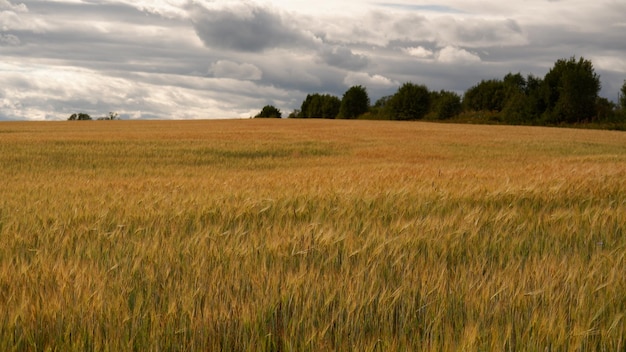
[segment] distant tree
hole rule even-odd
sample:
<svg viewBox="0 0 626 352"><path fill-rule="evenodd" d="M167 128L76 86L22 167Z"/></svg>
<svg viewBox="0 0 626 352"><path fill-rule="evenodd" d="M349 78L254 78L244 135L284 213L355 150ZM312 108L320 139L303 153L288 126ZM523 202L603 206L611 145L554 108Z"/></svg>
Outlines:
<svg viewBox="0 0 626 352"><path fill-rule="evenodd" d="M92 120L92 119L89 114L83 113L77 113L79 114L74 113L67 119L71 121L78 120Z"/></svg>
<svg viewBox="0 0 626 352"><path fill-rule="evenodd" d="M442 90L439 92L430 92L430 112L429 116L438 119L448 119L453 117L459 114L462 109L461 98L458 94L448 91Z"/></svg>
<svg viewBox="0 0 626 352"><path fill-rule="evenodd" d="M411 83L404 83L399 89L390 99L387 103L387 111L389 112L391 119L398 120L411 120L423 118L429 110L430 96L427 86L422 85L418 85Z"/></svg>
<svg viewBox="0 0 626 352"><path fill-rule="evenodd" d="M301 106L299 118L325 118L332 119L336 118L339 112L341 101L338 97L325 94L324 95L316 93L317 94L309 94L303 102Z"/></svg>
<svg viewBox="0 0 626 352"><path fill-rule="evenodd" d="M578 61L574 56L568 60L562 59L557 61L554 66L546 75L543 82L543 96L546 107L545 117L545 121L552 124L557 123L574 123L588 121L592 119L596 112L596 103L601 86L599 77L595 72L591 62L581 57Z"/></svg>
<svg viewBox="0 0 626 352"><path fill-rule="evenodd" d="M359 85L358 86L354 86L348 89L343 96L340 107L339 113L339 117L348 119L352 119L364 114L368 112L370 103L370 99L367 92L366 88Z"/></svg>
<svg viewBox="0 0 626 352"><path fill-rule="evenodd" d="M465 109L471 111L501 111L504 107L506 101L507 91L507 87L504 82L504 81L494 79L490 80L483 80L478 85L474 86L467 90L464 96L463 103Z"/></svg>
<svg viewBox="0 0 626 352"><path fill-rule="evenodd" d="M280 118L283 116L282 115L281 111L274 106L272 105L266 105L266 106L262 108L261 112L254 117L257 118Z"/></svg>

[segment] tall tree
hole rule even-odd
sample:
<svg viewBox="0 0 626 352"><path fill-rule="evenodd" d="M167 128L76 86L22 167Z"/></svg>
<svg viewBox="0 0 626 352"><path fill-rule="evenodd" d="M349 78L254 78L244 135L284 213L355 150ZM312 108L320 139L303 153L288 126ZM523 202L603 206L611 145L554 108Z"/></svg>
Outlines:
<svg viewBox="0 0 626 352"><path fill-rule="evenodd" d="M348 119L352 119L364 114L369 111L370 100L366 88L359 85L349 88L344 94L340 106L339 117Z"/></svg>
<svg viewBox="0 0 626 352"><path fill-rule="evenodd" d="M587 121L593 118L596 112L596 103L601 86L599 76L595 73L592 62L583 58L577 59L573 57L568 60L561 59L556 62L554 66L546 75L543 82L543 95L546 108L546 122L551 123L573 123Z"/></svg>
<svg viewBox="0 0 626 352"><path fill-rule="evenodd" d="M392 119L399 120L411 120L423 118L429 110L430 99L430 95L427 87L423 85L419 85L411 83L404 83L399 89L391 98L387 104L388 110Z"/></svg>

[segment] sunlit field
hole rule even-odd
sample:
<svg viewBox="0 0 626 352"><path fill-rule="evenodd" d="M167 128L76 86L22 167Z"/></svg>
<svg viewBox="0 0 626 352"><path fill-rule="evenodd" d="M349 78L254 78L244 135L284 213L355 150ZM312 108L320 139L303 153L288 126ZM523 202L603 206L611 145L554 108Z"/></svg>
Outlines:
<svg viewBox="0 0 626 352"><path fill-rule="evenodd" d="M0 122L0 351L585 351L624 351L626 345L626 132L504 126L479 126L409 122L259 119L232 121L107 121L28 123Z"/></svg>

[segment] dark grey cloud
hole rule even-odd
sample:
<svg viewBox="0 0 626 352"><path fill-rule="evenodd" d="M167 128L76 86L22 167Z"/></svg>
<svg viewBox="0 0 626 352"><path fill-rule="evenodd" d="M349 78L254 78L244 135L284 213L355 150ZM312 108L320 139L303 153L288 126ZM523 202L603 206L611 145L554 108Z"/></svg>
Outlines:
<svg viewBox="0 0 626 352"><path fill-rule="evenodd" d="M261 79L264 73L256 66L252 64L234 62L227 60L219 60L210 65L208 72L215 77L228 78L236 79L257 81Z"/></svg>
<svg viewBox="0 0 626 352"><path fill-rule="evenodd" d="M368 65L368 58L364 55L354 53L352 49L344 45L337 45L327 40L321 32L318 37L302 27L297 18L286 21L285 16L277 10L250 3L213 8L197 5L191 6L192 18L197 35L209 49L251 53L262 53L269 50L285 49L298 51L307 55L315 56L320 59L322 63L339 68L351 70L362 70Z"/></svg>
<svg viewBox="0 0 626 352"><path fill-rule="evenodd" d="M298 29L287 24L281 15L266 8L250 3L243 3L235 6L213 9L198 5L192 6L192 17L194 26L198 35L207 47L211 48L253 52L260 52L265 50L309 44L312 39L307 37Z"/></svg>
<svg viewBox="0 0 626 352"><path fill-rule="evenodd" d="M16 46L21 44L21 43L20 39L16 36L12 34L0 34L0 46Z"/></svg>
<svg viewBox="0 0 626 352"><path fill-rule="evenodd" d="M451 35L462 43L469 46L479 46L488 45L494 43L504 43L512 38L518 38L523 37L523 32L520 25L516 21L511 19L497 20L466 20L460 21L450 18L447 22L450 27L452 27Z"/></svg>
<svg viewBox="0 0 626 352"><path fill-rule="evenodd" d="M368 58L364 55L354 54L352 50L344 46L329 46L323 48L320 53L321 58L329 65L354 71L364 69L368 64Z"/></svg>

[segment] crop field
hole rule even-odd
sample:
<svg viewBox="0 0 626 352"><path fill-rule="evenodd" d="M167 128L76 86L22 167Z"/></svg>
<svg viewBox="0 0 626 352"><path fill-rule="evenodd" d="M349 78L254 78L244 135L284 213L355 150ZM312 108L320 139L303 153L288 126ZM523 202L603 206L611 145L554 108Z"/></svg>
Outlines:
<svg viewBox="0 0 626 352"><path fill-rule="evenodd" d="M413 122L257 119L229 121L0 122L0 351L624 351L626 347L626 133L552 128L442 124Z"/></svg>

